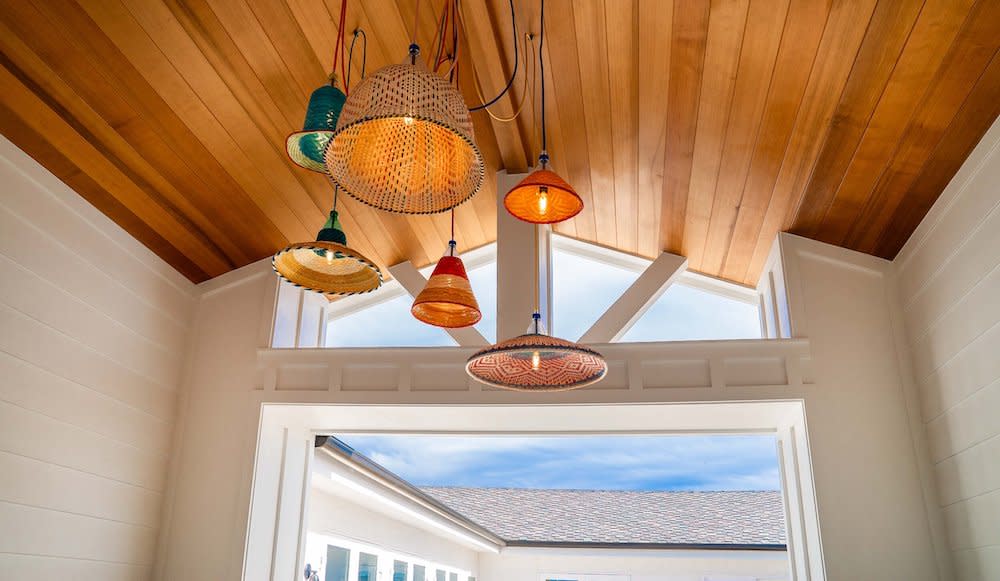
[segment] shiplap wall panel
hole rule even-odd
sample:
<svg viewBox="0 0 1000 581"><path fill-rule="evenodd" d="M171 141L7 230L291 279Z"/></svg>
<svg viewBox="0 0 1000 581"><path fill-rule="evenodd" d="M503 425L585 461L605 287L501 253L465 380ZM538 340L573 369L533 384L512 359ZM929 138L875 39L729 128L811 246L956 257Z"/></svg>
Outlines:
<svg viewBox="0 0 1000 581"><path fill-rule="evenodd" d="M196 300L194 286L5 139L0 144L0 267L5 275L0 280L0 579L48 578L113 581L137 581L150 579L160 522L186 343Z"/></svg>
<svg viewBox="0 0 1000 581"><path fill-rule="evenodd" d="M149 578L150 566L121 564L101 561L89 561L37 555L22 555L0 554L0 579L45 579L83 581L143 581Z"/></svg>
<svg viewBox="0 0 1000 581"><path fill-rule="evenodd" d="M1000 560L996 547L1000 544L1000 423L997 419L1000 408L1000 187L1000 122L992 127L895 260L895 268L915 372L922 398L922 410L943 513L960 581L985 581L999 578Z"/></svg>

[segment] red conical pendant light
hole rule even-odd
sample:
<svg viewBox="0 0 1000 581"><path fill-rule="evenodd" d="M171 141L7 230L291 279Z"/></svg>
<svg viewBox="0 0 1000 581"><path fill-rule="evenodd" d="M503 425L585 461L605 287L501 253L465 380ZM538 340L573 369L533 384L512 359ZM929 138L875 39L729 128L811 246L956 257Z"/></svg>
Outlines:
<svg viewBox="0 0 1000 581"><path fill-rule="evenodd" d="M411 308L411 312L415 318L430 325L448 328L468 327L479 322L481 314L462 260L455 255L456 243L454 239L454 211L452 217L452 239L444 256L440 259L426 285L416 298Z"/></svg>

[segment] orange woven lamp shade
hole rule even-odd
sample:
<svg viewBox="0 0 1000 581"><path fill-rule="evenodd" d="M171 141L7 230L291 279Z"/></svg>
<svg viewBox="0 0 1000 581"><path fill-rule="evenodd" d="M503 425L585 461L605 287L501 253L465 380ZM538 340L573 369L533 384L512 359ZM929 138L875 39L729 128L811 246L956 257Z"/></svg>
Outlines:
<svg viewBox="0 0 1000 581"><path fill-rule="evenodd" d="M483 158L475 143L470 113L461 96L446 80L428 70L421 61L411 64L390 65L368 77L352 90L338 119L337 130L326 152L326 165L330 174L347 193L364 203L385 211L408 214L426 214L446 211L469 199L480 189L484 176Z"/></svg>
<svg viewBox="0 0 1000 581"><path fill-rule="evenodd" d="M550 224L564 221L578 214L583 208L583 201L571 186L555 173L543 168L528 175L504 196L504 206L510 214L523 221L538 224Z"/></svg>
<svg viewBox="0 0 1000 581"><path fill-rule="evenodd" d="M469 359L466 366L467 373L482 383L503 389L526 392L547 392L572 390L591 385L603 379L607 371L606 362L598 352L572 342L538 333L528 333L494 345L478 352Z"/></svg>
<svg viewBox="0 0 1000 581"><path fill-rule="evenodd" d="M411 309L413 316L422 322L435 326L449 328L467 327L478 323L481 318L481 313L471 287L463 262L458 257L446 255L440 259L425 287L416 298Z"/></svg>

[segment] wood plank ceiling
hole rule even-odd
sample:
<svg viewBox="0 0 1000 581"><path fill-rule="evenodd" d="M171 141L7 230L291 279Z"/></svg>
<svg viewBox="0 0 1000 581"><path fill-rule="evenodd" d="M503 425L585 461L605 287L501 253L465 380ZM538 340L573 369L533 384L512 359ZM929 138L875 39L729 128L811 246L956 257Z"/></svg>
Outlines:
<svg viewBox="0 0 1000 581"><path fill-rule="evenodd" d="M555 168L575 186L587 204L583 214L555 229L571 236L651 258L663 249L688 256L693 270L753 285L775 234L784 230L888 258L894 256L1000 110L1000 0L549 0L546 42L550 154ZM340 1L324 0L3 0L0 4L0 125L4 134L193 281L205 280L269 255L289 242L312 239L330 205L333 191L323 177L297 168L284 156L284 135L300 127L309 93L325 81L332 59ZM513 123L474 112L477 140L491 171L480 194L457 210L458 241L465 249L495 240L496 194L492 170L526 171L538 154L537 89L523 56L512 91L491 109L500 119L527 101ZM458 78L467 102L476 105L502 87L515 62L507 0L464 0ZM421 266L437 259L448 241L449 217L391 216L346 199L340 206L350 243L385 267L408 258ZM348 0L347 32L362 28L368 34L367 71L404 59L419 0ZM443 0L422 0L416 36L429 54ZM519 35L538 31L538 0L516 1ZM353 80L361 77L359 54L355 54Z"/></svg>

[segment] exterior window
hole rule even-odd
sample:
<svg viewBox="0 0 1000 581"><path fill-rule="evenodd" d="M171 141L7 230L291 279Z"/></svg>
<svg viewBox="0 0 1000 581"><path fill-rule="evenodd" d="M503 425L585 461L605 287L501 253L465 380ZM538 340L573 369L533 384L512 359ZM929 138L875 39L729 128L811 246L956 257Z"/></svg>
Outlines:
<svg viewBox="0 0 1000 581"><path fill-rule="evenodd" d="M408 564L402 561L396 560L393 565L393 574L392 581L407 581L407 576Z"/></svg>
<svg viewBox="0 0 1000 581"><path fill-rule="evenodd" d="M458 574L453 572L454 573L450 573L449 577L449 581L458 581Z"/></svg>
<svg viewBox="0 0 1000 581"><path fill-rule="evenodd" d="M350 550L345 548L332 545L327 545L327 557L324 581L348 581L350 557Z"/></svg>
<svg viewBox="0 0 1000 581"><path fill-rule="evenodd" d="M437 570L436 573L436 581L446 581L446 572L442 570Z"/></svg>
<svg viewBox="0 0 1000 581"><path fill-rule="evenodd" d="M377 573L378 559L377 555L361 552L359 556L358 577L358 581L377 581Z"/></svg>
<svg viewBox="0 0 1000 581"><path fill-rule="evenodd" d="M415 564L413 567L413 581L427 581L425 576L426 574L425 572L426 570L424 566Z"/></svg>

